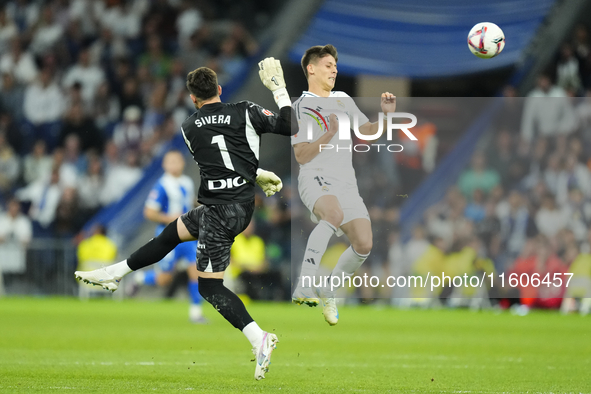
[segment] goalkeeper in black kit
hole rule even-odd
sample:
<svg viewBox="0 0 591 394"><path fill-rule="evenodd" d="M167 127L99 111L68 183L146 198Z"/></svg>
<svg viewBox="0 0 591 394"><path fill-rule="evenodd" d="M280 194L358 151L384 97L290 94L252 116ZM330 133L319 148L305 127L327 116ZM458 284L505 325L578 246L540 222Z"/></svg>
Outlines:
<svg viewBox="0 0 591 394"><path fill-rule="evenodd" d="M184 121L181 130L187 147L200 168L201 178L198 199L202 205L186 213L166 226L162 232L121 262L93 271L74 273L78 279L113 291L117 290L122 277L134 271L158 262L180 243L198 239L197 260L200 294L232 325L243 332L251 344L256 358L255 379L259 380L265 377L272 353L278 340L276 335L263 331L252 318L237 295L223 285L223 277L230 261L230 250L236 236L248 226L254 210L254 184L258 183L268 196L280 190L282 186L281 181L274 173L258 169L259 160L260 138L265 132L289 136L297 132L297 123L292 115L291 102L285 86L282 69L278 60L267 58L259 63L259 74L264 85L272 91L279 110L279 115L252 102L224 103L219 99L223 89L218 84L216 72L203 66L187 74L187 87L197 110Z"/></svg>

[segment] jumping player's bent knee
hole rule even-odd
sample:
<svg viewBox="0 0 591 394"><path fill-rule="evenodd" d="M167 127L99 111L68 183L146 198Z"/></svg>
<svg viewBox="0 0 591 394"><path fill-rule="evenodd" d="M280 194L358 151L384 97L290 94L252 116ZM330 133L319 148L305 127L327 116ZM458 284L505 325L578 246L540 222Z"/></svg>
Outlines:
<svg viewBox="0 0 591 394"><path fill-rule="evenodd" d="M360 255L369 255L373 246L373 243L371 239L366 239L364 240L359 240L359 241L352 244L352 246L355 252Z"/></svg>
<svg viewBox="0 0 591 394"><path fill-rule="evenodd" d="M338 207L329 207L331 208L317 210L316 215L322 220L326 221L332 225L336 228L340 227L344 218L343 211Z"/></svg>
<svg viewBox="0 0 591 394"><path fill-rule="evenodd" d="M340 227L342 223L344 218L344 214L336 197L332 195L327 195L319 198L315 204L314 209L314 214L322 220L325 220L336 228Z"/></svg>

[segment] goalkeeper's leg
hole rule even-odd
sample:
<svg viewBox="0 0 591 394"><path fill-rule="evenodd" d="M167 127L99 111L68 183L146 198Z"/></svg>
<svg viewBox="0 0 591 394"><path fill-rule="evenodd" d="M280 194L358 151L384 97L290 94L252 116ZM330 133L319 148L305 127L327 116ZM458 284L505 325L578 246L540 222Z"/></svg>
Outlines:
<svg viewBox="0 0 591 394"><path fill-rule="evenodd" d="M309 236L304 255L298 284L292 296L292 301L299 305L304 304L311 306L317 306L319 301L313 289L315 277L321 260L327 248L330 239L340 225L343 219L343 212L336 196L332 195L326 195L319 198L314 205L314 214L321 219Z"/></svg>
<svg viewBox="0 0 591 394"><path fill-rule="evenodd" d="M257 380L264 378L269 366L271 354L275 348L278 339L276 335L263 331L249 314L240 298L223 284L224 273L230 263L231 250L235 237L243 231L248 226L254 210L254 201L250 202L210 206L199 215L191 215L192 211L187 215L187 227L194 230L194 224L198 222L199 226L199 234L193 231L193 235L199 235L199 246L197 256L197 268L199 291L202 297L207 301L231 324L242 332L251 344L256 361L255 376Z"/></svg>
<svg viewBox="0 0 591 394"><path fill-rule="evenodd" d="M153 238L147 243L134 252L129 258L118 263L92 271L76 271L75 274L78 279L90 284L102 286L104 289L113 291L117 290L122 277L132 272L153 264L161 260L180 243L196 239L189 232L182 220L177 219L169 224L165 228L157 237Z"/></svg>

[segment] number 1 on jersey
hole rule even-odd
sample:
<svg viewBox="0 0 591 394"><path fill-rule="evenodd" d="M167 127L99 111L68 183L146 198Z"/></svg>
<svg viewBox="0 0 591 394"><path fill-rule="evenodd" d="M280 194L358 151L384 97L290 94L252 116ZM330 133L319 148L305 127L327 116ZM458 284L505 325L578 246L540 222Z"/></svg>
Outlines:
<svg viewBox="0 0 591 394"><path fill-rule="evenodd" d="M217 135L213 137L212 136L212 140L211 144L218 144L218 145L225 167L230 170L234 171L234 167L229 154L224 137L223 135Z"/></svg>

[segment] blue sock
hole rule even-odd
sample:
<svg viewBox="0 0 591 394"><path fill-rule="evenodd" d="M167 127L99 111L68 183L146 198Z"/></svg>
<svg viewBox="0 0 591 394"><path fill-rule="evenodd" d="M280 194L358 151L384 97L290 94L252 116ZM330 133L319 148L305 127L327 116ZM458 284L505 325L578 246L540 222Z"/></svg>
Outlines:
<svg viewBox="0 0 591 394"><path fill-rule="evenodd" d="M144 280L144 284L146 285L155 286L156 284L156 273L154 270L150 270L146 272L145 273Z"/></svg>
<svg viewBox="0 0 591 394"><path fill-rule="evenodd" d="M191 303L194 304L198 305L202 303L202 298L199 292L198 283L199 282L195 281L189 280L188 286L189 296L190 294Z"/></svg>

